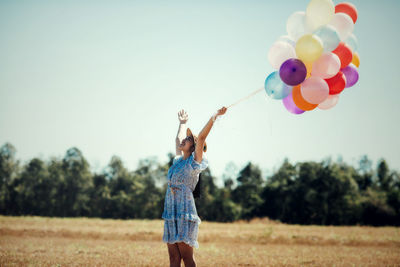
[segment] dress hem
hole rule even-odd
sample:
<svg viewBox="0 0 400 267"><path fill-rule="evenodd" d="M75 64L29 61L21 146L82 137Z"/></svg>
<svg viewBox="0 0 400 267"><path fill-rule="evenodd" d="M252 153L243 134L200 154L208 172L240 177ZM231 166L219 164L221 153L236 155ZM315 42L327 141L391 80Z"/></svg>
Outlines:
<svg viewBox="0 0 400 267"><path fill-rule="evenodd" d="M180 218L176 218L168 216L162 216L162 219L165 220L172 221L177 220L175 221L182 220L196 222L200 225L201 224L201 220L198 216L188 215L182 215L178 217Z"/></svg>
<svg viewBox="0 0 400 267"><path fill-rule="evenodd" d="M198 242L195 242L198 244L194 244L190 242L184 240L168 241L163 240L164 243L173 244L182 242L188 245L197 249L199 248Z"/></svg>

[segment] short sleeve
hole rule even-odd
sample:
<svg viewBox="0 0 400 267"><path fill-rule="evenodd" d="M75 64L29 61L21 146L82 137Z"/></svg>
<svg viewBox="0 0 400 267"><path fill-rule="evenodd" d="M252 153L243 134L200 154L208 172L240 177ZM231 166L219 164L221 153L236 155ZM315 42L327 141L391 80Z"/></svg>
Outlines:
<svg viewBox="0 0 400 267"><path fill-rule="evenodd" d="M190 162L190 165L194 171L198 174L204 170L208 167L208 160L203 153L202 161L200 163L196 161L195 161L194 157L195 153L194 151L191 156Z"/></svg>

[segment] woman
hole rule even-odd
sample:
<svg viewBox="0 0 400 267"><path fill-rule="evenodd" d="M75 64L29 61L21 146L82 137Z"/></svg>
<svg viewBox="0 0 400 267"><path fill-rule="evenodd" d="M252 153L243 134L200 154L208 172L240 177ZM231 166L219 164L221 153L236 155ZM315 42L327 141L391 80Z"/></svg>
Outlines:
<svg viewBox="0 0 400 267"><path fill-rule="evenodd" d="M162 216L164 220L164 228L163 241L167 243L170 262L170 267L180 266L182 258L186 267L192 266L196 266L193 254L193 247L198 248L197 238L199 225L201 221L197 214L194 199L192 193L196 186L200 172L207 168L208 162L203 153L208 149L205 141L217 117L225 114L227 108L223 107L217 111L217 113L211 117L198 136L193 135L190 129L186 129L186 123L188 119L186 112L182 110L177 114L180 122L176 139L176 155L170 168L167 175L168 185L165 198L164 209ZM186 137L184 137L186 131Z"/></svg>

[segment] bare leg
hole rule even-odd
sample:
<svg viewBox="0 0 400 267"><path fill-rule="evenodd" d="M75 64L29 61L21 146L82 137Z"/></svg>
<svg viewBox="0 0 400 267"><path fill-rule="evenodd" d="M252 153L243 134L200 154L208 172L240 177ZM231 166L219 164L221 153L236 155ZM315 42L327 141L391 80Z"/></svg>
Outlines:
<svg viewBox="0 0 400 267"><path fill-rule="evenodd" d="M180 252L177 243L171 244L167 243L168 250L170 263L170 267L179 267L181 266L181 262L182 258L180 254Z"/></svg>
<svg viewBox="0 0 400 267"><path fill-rule="evenodd" d="M180 253L185 265L185 267L196 267L196 264L194 259L193 248L185 243L183 242L179 242L178 245Z"/></svg>

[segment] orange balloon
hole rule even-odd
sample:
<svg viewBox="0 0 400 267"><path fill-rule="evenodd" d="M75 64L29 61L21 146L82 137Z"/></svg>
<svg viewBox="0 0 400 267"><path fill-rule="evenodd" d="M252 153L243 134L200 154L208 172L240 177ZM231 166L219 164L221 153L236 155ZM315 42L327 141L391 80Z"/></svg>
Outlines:
<svg viewBox="0 0 400 267"><path fill-rule="evenodd" d="M357 52L356 51L353 55L352 60L351 64L352 63L358 68L360 64L360 60L359 56Z"/></svg>
<svg viewBox="0 0 400 267"><path fill-rule="evenodd" d="M312 104L308 102L302 97L300 87L301 89L301 85L296 85L298 86L293 87L292 92L293 101L297 107L303 110L308 111L315 109L318 105L319 104Z"/></svg>

